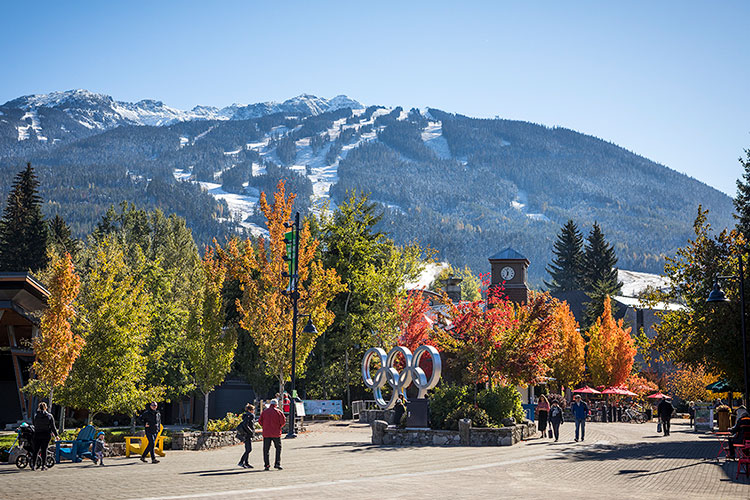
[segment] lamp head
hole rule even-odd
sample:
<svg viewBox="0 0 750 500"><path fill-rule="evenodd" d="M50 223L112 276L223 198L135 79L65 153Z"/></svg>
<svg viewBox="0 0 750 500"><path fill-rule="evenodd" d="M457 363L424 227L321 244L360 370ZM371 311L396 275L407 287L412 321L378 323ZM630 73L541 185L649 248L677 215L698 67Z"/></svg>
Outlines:
<svg viewBox="0 0 750 500"><path fill-rule="evenodd" d="M316 334L318 333L317 329L313 323L311 318L309 318L307 323L303 329L303 333Z"/></svg>
<svg viewBox="0 0 750 500"><path fill-rule="evenodd" d="M725 302L729 302L729 299L725 295L718 281L716 281L711 292L710 292L709 296L706 301L708 303Z"/></svg>

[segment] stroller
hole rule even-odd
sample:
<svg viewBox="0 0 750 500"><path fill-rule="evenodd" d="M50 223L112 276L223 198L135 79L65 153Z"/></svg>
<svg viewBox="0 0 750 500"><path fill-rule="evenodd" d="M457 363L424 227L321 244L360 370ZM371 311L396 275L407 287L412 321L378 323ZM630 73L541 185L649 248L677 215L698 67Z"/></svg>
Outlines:
<svg viewBox="0 0 750 500"><path fill-rule="evenodd" d="M11 449L17 445L23 452L17 456L15 463L18 468L21 469L25 468L29 464L33 451L33 443L34 427L23 422L16 431L18 435ZM45 466L48 468L54 467L55 463L54 451L48 448L47 454Z"/></svg>

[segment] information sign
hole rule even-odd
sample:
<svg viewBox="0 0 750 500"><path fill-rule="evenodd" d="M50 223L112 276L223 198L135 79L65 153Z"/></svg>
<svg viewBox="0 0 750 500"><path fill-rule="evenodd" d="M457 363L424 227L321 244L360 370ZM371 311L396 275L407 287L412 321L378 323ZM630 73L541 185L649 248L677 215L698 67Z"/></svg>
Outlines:
<svg viewBox="0 0 750 500"><path fill-rule="evenodd" d="M309 416L312 415L343 415L343 406L341 400L303 400L305 414Z"/></svg>

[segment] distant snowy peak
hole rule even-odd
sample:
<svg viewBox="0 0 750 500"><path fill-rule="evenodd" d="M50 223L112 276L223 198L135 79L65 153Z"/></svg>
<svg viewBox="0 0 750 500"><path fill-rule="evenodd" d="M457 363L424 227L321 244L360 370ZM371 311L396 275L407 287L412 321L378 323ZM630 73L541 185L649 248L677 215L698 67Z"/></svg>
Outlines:
<svg viewBox="0 0 750 500"><path fill-rule="evenodd" d="M160 101L147 99L135 103L118 101L109 96L79 89L60 92L23 96L7 102L2 107L31 111L41 108L53 108L61 110L88 128L105 129L124 124L148 125L157 126L166 125L179 121L202 120L237 120L257 118L274 113L286 113L306 116L315 115L343 108L361 109L365 106L343 95L336 96L330 100L307 94L303 94L280 103L266 102L246 105L234 104L220 109L212 106L197 106L188 112L170 107Z"/></svg>
<svg viewBox="0 0 750 500"><path fill-rule="evenodd" d="M285 113L304 116L317 115L330 111L334 111L342 108L363 109L364 105L343 95L336 96L330 100L307 94L302 95L289 99L281 103L273 102L267 102L244 105L235 104L221 110L225 115L230 115L232 119L251 119L275 113Z"/></svg>

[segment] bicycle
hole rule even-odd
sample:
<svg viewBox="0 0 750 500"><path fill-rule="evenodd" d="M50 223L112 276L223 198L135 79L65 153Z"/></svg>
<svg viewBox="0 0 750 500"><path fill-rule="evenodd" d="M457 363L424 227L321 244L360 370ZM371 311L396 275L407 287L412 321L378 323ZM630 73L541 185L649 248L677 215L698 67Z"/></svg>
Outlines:
<svg viewBox="0 0 750 500"><path fill-rule="evenodd" d="M622 415L622 421L627 422L644 423L646 422L646 418L644 414L632 408L627 408Z"/></svg>

